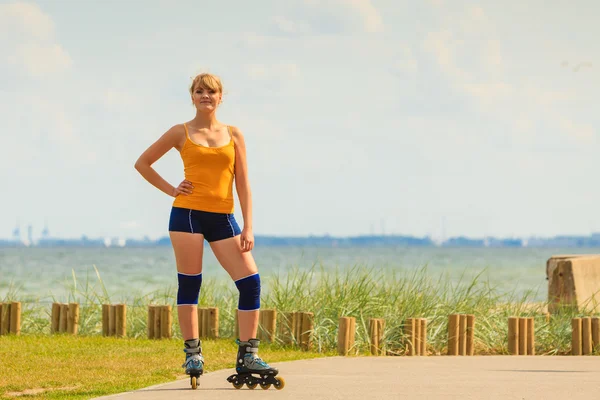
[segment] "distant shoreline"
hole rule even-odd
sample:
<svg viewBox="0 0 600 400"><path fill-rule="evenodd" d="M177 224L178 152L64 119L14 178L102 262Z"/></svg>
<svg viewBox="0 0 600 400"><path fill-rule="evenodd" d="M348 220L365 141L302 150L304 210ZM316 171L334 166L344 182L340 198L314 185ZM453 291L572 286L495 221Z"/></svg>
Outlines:
<svg viewBox="0 0 600 400"><path fill-rule="evenodd" d="M341 248L348 247L439 247L462 248L600 248L600 234L595 233L588 236L559 236L547 238L500 238L492 237L480 238L454 237L441 241L426 237L403 236L397 235L370 235L349 237L317 236L269 236L255 235L256 245L276 247L280 246ZM112 247L154 247L171 246L170 240L168 236L153 240L148 238L143 239L125 238L89 238L84 235L79 239L45 238L34 240L32 244L27 240L0 240L0 248L36 247L41 248L66 247L89 247L93 248Z"/></svg>

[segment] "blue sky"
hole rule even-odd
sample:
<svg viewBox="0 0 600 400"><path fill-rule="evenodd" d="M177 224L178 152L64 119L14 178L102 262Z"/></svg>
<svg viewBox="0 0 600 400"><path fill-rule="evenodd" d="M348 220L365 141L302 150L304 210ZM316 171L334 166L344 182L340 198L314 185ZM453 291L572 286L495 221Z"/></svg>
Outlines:
<svg viewBox="0 0 600 400"><path fill-rule="evenodd" d="M47 220L52 235L64 237L98 236L157 237L166 235L171 199L148 184L132 167L139 154L171 126L194 116L187 89L194 75L205 70L221 76L226 91L218 119L238 127L245 133L254 204L255 234L305 235L312 234L353 235L375 233L445 236L543 236L600 232L600 186L598 180L600 144L600 51L597 1L556 2L307 0L242 2L232 0L216 2L184 1L68 1L0 2L0 174L3 191L0 210L0 237L9 237L14 226L32 224L35 238ZM154 166L173 185L183 178L180 156L174 149ZM235 215L242 223L238 202Z"/></svg>

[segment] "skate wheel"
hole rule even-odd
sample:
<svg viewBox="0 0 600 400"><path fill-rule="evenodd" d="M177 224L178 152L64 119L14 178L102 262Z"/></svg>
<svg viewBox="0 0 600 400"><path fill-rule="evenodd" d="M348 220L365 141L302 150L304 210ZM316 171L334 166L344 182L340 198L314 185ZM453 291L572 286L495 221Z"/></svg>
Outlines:
<svg viewBox="0 0 600 400"><path fill-rule="evenodd" d="M248 388L252 390L255 389L258 384L257 382L254 382L250 383L246 383L246 385Z"/></svg>
<svg viewBox="0 0 600 400"><path fill-rule="evenodd" d="M271 384L269 383L264 383L264 385L261 381L260 385L263 390L268 390L271 386Z"/></svg>
<svg viewBox="0 0 600 400"><path fill-rule="evenodd" d="M274 386L277 390L280 390L284 388L285 384L285 380L281 377L275 377L275 381Z"/></svg>
<svg viewBox="0 0 600 400"><path fill-rule="evenodd" d="M244 383L238 382L233 382L232 384L235 389L241 389L243 387Z"/></svg>
<svg viewBox="0 0 600 400"><path fill-rule="evenodd" d="M197 377L193 376L192 378L191 376L191 386L193 390L197 389Z"/></svg>

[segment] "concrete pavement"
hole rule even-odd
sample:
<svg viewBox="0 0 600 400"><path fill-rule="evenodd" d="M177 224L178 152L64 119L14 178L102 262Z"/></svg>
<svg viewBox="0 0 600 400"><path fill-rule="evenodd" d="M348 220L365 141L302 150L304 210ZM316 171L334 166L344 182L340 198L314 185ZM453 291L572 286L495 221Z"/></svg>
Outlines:
<svg viewBox="0 0 600 400"><path fill-rule="evenodd" d="M215 371L202 375L197 390L192 390L188 378L131 392L98 398L105 400L144 400L213 399L225 400L234 399L308 399L312 400L335 399L408 399L429 400L468 399L503 400L512 399L525 400L534 399L549 400L580 399L600 399L600 357L588 356L483 356L465 357L434 356L428 357L337 357L277 363L271 364L279 368L286 383L282 390L262 390L259 386L251 391L245 386L237 391L225 380L234 370Z"/></svg>

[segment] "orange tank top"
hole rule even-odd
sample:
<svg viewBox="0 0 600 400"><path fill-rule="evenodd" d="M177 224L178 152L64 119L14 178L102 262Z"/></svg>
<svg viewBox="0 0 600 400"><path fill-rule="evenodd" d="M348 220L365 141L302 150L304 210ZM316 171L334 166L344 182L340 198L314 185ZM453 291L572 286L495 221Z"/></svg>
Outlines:
<svg viewBox="0 0 600 400"><path fill-rule="evenodd" d="M226 145L219 147L208 147L194 143L190 137L185 123L186 140L180 152L184 167L185 179L191 182L194 188L191 195L180 194L175 199L172 206L217 213L233 213L234 208L233 189L235 154L235 147L230 127L227 126L231 141Z"/></svg>

